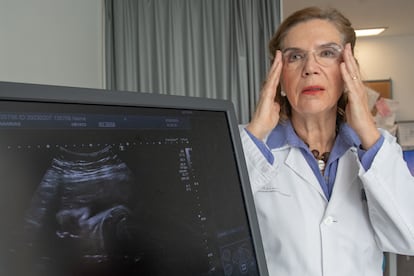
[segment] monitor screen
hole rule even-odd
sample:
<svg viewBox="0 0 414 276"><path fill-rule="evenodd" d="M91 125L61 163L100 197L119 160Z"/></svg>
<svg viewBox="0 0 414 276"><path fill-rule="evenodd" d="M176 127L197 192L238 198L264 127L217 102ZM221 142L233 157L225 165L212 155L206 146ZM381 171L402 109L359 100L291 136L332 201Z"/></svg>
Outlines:
<svg viewBox="0 0 414 276"><path fill-rule="evenodd" d="M259 232L232 104L227 101L164 95L0 82L0 208L2 223L0 230L0 275L54 276L71 275L267 275Z"/></svg>

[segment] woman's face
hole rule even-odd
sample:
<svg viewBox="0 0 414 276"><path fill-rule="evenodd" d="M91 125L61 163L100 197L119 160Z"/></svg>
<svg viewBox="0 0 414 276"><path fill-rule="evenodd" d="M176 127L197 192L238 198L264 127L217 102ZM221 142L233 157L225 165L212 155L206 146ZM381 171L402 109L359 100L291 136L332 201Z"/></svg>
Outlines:
<svg viewBox="0 0 414 276"><path fill-rule="evenodd" d="M342 93L344 86L339 65L342 60L342 51L343 49L341 35L334 25L328 21L324 20L314 19L297 25L291 28L287 34L283 42L284 49L282 49L283 57L282 86L282 90L286 93L292 108L292 114L309 115L336 113L336 104Z"/></svg>

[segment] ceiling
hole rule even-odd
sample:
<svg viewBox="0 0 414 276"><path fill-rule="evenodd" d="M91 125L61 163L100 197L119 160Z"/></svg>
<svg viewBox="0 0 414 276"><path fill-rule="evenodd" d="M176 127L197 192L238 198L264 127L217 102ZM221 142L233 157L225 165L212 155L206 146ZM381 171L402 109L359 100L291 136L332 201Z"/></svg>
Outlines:
<svg viewBox="0 0 414 276"><path fill-rule="evenodd" d="M380 35L383 36L391 36L414 35L414 1L410 0L330 0L314 0L310 3L309 0L283 0L283 16L285 19L288 15L297 10L311 5L323 7L334 7L343 13L352 22L354 29L378 27L387 27L389 28Z"/></svg>

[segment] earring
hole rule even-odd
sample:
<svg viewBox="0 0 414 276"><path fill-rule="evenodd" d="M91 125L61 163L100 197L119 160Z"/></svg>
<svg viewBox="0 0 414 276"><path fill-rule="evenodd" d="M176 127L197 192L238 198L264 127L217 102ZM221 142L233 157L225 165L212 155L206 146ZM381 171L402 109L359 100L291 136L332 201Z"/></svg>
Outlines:
<svg viewBox="0 0 414 276"><path fill-rule="evenodd" d="M281 94L281 96L284 97L286 96L286 94L282 89Z"/></svg>

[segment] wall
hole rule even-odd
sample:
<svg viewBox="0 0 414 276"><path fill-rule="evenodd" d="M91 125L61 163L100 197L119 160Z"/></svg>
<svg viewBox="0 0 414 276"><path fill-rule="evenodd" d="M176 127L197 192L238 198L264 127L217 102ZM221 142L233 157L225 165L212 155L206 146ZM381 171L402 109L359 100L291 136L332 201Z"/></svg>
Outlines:
<svg viewBox="0 0 414 276"><path fill-rule="evenodd" d="M102 0L0 0L0 81L23 82L97 88L103 88L103 23L102 14L103 4Z"/></svg>
<svg viewBox="0 0 414 276"><path fill-rule="evenodd" d="M361 66L361 70L365 79L386 79L391 78L393 87L393 98L399 102L399 110L397 114L397 120L414 120L414 108L412 107L414 102L414 55L412 52L414 48L414 36L381 36L373 38L358 38L355 53Z"/></svg>
<svg viewBox="0 0 414 276"><path fill-rule="evenodd" d="M35 1L19 0L0 0L0 81L13 81L97 88L104 88L104 78L103 20L102 16L103 0L39 0ZM411 51L414 47L414 36L388 37L381 36L373 38L359 38L357 43L356 56L360 62L362 71L366 79L392 79L394 99L399 101L400 109L397 115L397 120L414 120L414 110L411 106L414 101L413 85L414 73L414 56Z"/></svg>

